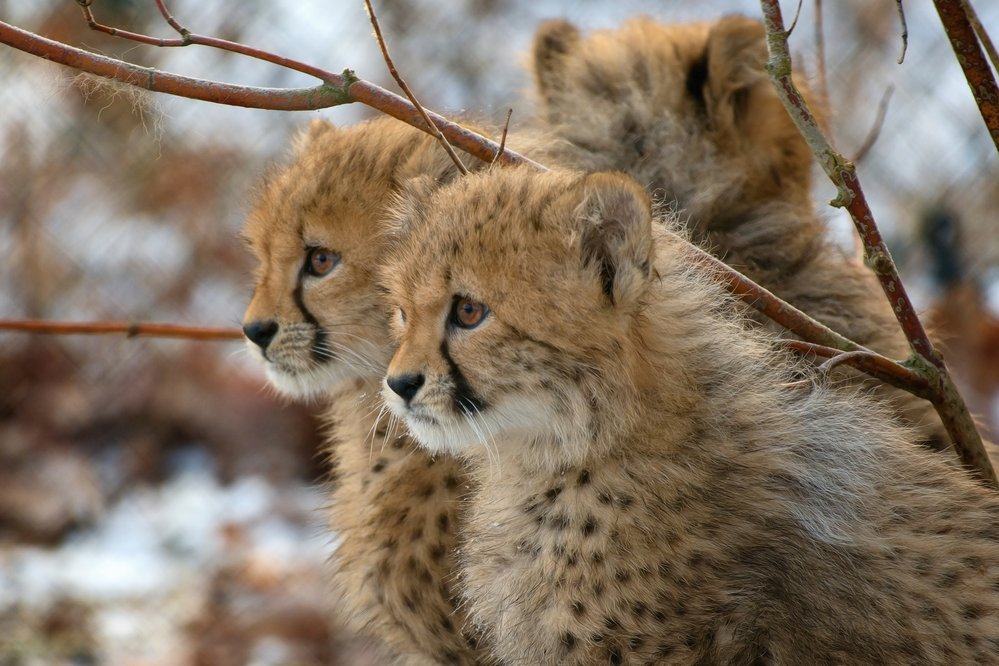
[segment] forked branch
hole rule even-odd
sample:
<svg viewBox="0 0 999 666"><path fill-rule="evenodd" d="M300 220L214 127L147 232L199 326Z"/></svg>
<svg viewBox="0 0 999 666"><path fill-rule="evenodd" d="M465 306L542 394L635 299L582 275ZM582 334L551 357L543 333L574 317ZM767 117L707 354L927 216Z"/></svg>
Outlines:
<svg viewBox="0 0 999 666"><path fill-rule="evenodd" d="M837 189L838 195L830 204L847 209L862 241L867 265L874 271L913 352L907 366L926 380L930 389L922 396L930 399L946 428L963 463L969 468L975 470L991 485L999 487L999 481L986 453L974 422L940 356L933 347L900 280L897 270L868 205L853 164L832 148L811 112L807 103L793 82L787 32L784 26L779 0L761 0L769 54L767 69L780 99L826 173ZM935 0L938 6L946 0Z"/></svg>

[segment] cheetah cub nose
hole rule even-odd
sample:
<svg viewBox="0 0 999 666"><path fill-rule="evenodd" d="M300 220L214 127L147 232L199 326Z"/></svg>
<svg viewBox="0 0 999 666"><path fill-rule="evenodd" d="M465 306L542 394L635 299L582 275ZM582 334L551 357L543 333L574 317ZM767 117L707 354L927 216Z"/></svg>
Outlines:
<svg viewBox="0 0 999 666"><path fill-rule="evenodd" d="M389 388L402 398L408 405L425 382L424 374L414 373L386 377L385 381Z"/></svg>
<svg viewBox="0 0 999 666"><path fill-rule="evenodd" d="M243 332L247 338L261 348L261 350L265 350L276 334L278 330L279 326L277 322L270 320L258 320L247 323L243 327Z"/></svg>

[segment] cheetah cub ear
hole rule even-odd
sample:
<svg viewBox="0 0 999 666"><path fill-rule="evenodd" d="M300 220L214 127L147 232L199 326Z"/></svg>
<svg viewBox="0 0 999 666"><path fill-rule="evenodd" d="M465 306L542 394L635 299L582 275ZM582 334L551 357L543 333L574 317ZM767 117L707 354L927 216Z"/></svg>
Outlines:
<svg viewBox="0 0 999 666"><path fill-rule="evenodd" d="M564 20L558 19L543 22L535 34L533 49L533 66L537 88L544 99L550 99L553 95L553 91L560 90L573 80L565 72L565 68L571 54L577 49L581 42L581 34L574 25Z"/></svg>
<svg viewBox="0 0 999 666"><path fill-rule="evenodd" d="M768 171L776 187L796 186L808 189L812 156L783 107L766 72L767 52L764 27L760 22L739 16L726 16L710 28L703 57L694 62L688 75L688 88L692 94L702 96L712 130L719 134L719 139L755 160L760 171Z"/></svg>
<svg viewBox="0 0 999 666"><path fill-rule="evenodd" d="M584 184L584 199L578 211L582 224L580 243L584 267L597 270L603 292L612 306L628 308L638 303L648 284L652 262L651 203L646 190L629 177L616 173L597 173L586 177Z"/></svg>

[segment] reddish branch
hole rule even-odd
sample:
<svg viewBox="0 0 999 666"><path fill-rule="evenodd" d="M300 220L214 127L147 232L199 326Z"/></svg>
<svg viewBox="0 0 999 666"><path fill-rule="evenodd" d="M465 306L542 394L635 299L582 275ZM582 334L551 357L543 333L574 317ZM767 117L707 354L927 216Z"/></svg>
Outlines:
<svg viewBox="0 0 999 666"><path fill-rule="evenodd" d="M145 322L60 322L44 320L0 320L0 331L28 332L38 334L54 334L58 335L81 334L95 335L106 334L124 334L128 337L154 337L190 339L208 341L239 340L243 335L240 329L234 328L191 326Z"/></svg>
<svg viewBox="0 0 999 666"><path fill-rule="evenodd" d="M933 0L949 40L966 78L994 143L999 151L999 88L994 75L987 61L968 14L961 0Z"/></svg>
<svg viewBox="0 0 999 666"><path fill-rule="evenodd" d="M326 71L242 45L200 36L189 33L191 44L202 44L245 55L300 71L309 70L324 82L312 88L279 89L236 85L177 75L103 56L51 40L0 21L0 42L27 53L85 72L151 91L216 103L244 107L286 111L315 110L355 102L369 106L429 133L429 129L413 105L408 100L368 82L356 78L350 70L344 70L342 75ZM491 161L499 150L498 144L436 114L428 113L433 123L451 143L479 159ZM499 160L501 164L529 164L541 167L534 162L508 149L503 151Z"/></svg>
<svg viewBox="0 0 999 666"><path fill-rule="evenodd" d="M847 208L863 243L866 261L877 277L914 353L906 364L928 383L927 391L914 393L930 399L952 439L962 462L970 469L975 470L991 485L999 487L999 481L986 453L976 426L941 357L934 349L906 293L862 191L854 165L833 149L819 127L806 102L792 81L787 32L784 27L779 0L761 0L769 54L767 68L778 94L791 117L839 193L832 205ZM938 5L947 3L942 0L935 0Z"/></svg>

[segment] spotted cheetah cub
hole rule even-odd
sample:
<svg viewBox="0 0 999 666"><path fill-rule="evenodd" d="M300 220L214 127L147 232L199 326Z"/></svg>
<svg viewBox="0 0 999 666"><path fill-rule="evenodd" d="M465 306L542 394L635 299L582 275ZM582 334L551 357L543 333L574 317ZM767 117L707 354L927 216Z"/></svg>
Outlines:
<svg viewBox="0 0 999 666"><path fill-rule="evenodd" d="M477 484L469 498L460 564L460 582L472 621L503 664L917 664L999 663L999 500L932 453L906 444L906 438L869 399L790 381L796 371L767 336L734 320L724 292L693 268L684 244L653 221L648 195L638 184L619 174L584 175L505 169L464 178L427 196L416 192L398 213L406 235L383 270L399 345L382 388L386 401L428 451L454 453L468 460Z"/></svg>
<svg viewBox="0 0 999 666"><path fill-rule="evenodd" d="M478 664L478 650L459 631L464 622L453 585L455 527L466 480L459 460L435 456L416 447L400 428L391 428L380 404L378 388L390 355L386 318L373 277L390 240L384 222L386 206L401 182L415 175L446 181L455 170L432 137L392 119L380 119L344 129L318 120L297 139L291 159L265 179L243 232L258 260L256 288L244 319L244 330L252 349L263 361L272 385L293 398L324 398L329 425L326 451L334 464L328 521L339 542L331 575L344 600L341 613L350 628L383 644L387 659L400 664Z"/></svg>

